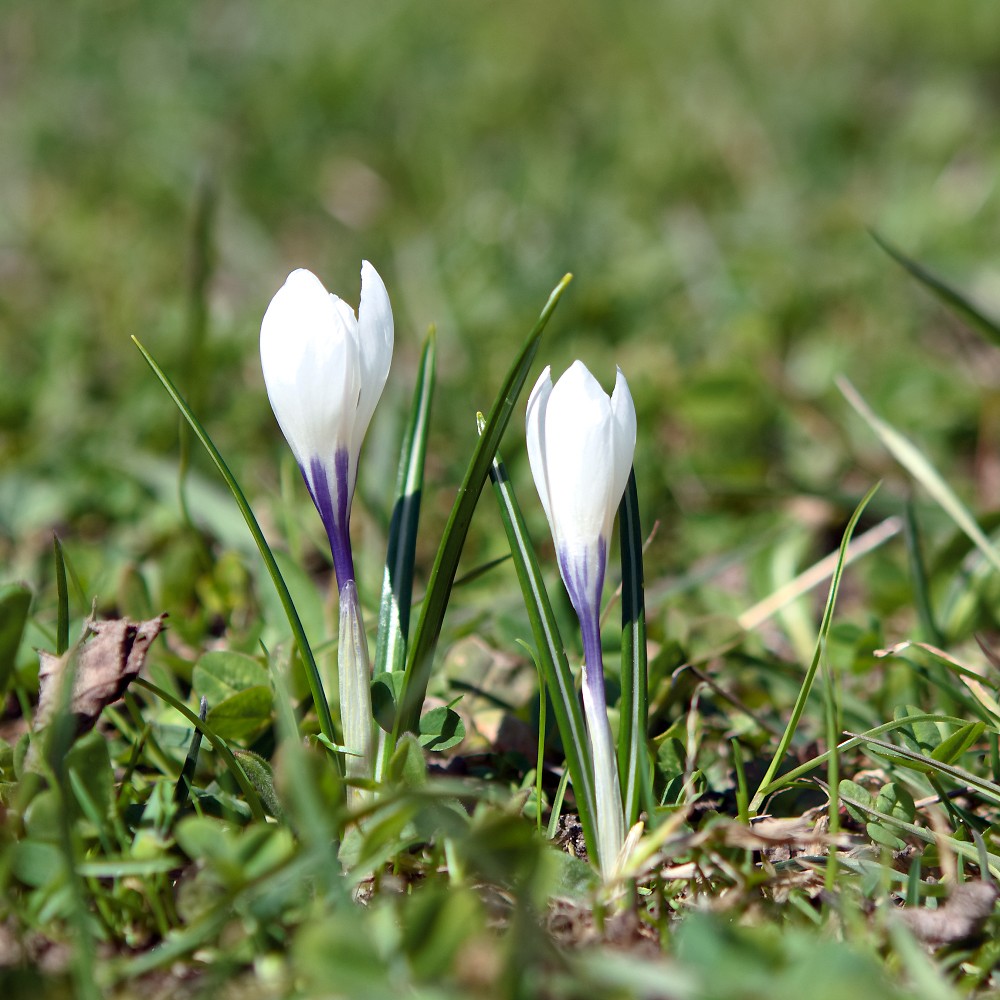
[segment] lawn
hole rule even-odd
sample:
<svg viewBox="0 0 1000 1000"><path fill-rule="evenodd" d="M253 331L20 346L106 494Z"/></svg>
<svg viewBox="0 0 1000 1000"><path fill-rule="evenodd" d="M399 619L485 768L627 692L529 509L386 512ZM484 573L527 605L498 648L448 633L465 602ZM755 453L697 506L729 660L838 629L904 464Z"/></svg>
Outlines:
<svg viewBox="0 0 1000 1000"><path fill-rule="evenodd" d="M0 9L0 854L0 979L5 997L614 997L926 1000L995 995L1000 781L1000 269L996 254L1000 205L1000 8L982 2L694 3L285 3L62 4L13 0ZM306 267L356 309L362 259L383 278L396 325L391 368L360 453L350 528L358 600L376 675L364 724L379 746L370 772L342 748L357 717L339 694L350 644L338 642L339 591L329 541L270 406L259 351L262 316L291 270ZM620 857L600 848L601 779L576 694L585 648L525 446L528 397L546 364L555 380L579 358L609 393L619 365L635 402L634 481L610 536L599 643L587 666L601 660L628 835ZM419 521L400 516L399 495L419 499ZM388 548L404 568L383 593ZM401 454L413 476L399 491Z"/></svg>

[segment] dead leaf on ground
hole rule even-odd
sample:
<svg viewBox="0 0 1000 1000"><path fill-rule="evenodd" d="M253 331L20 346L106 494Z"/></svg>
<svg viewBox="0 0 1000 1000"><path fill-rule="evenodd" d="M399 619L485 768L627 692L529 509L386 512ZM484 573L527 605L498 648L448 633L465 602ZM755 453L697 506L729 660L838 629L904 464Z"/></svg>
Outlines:
<svg viewBox="0 0 1000 1000"><path fill-rule="evenodd" d="M995 883L986 881L974 881L955 885L944 905L934 909L923 907L908 907L898 911L900 917L916 937L928 944L938 945L959 943L975 937L981 932L984 922L991 914L1000 893Z"/></svg>
<svg viewBox="0 0 1000 1000"><path fill-rule="evenodd" d="M67 710L77 719L77 731L79 735L92 728L104 707L118 700L142 668L148 649L162 629L166 614L161 615L148 621L134 622L127 619L91 620L87 622L82 642L62 656L39 650L39 702L34 724L36 731L50 723L58 711L62 700L62 679L68 667L73 673L73 687Z"/></svg>

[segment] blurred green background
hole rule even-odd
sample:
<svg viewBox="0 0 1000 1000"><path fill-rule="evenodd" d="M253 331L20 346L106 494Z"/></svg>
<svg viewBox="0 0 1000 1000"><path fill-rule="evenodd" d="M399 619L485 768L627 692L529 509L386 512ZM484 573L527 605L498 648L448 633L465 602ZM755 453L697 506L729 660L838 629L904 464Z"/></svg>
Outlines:
<svg viewBox="0 0 1000 1000"><path fill-rule="evenodd" d="M488 406L505 369L555 282L568 270L576 276L546 335L537 368L582 357L610 389L615 362L627 372L640 416L637 464L644 519L662 524L648 555L650 578L662 578L791 526L832 529L876 477L890 477L877 503L891 510L906 481L833 386L844 372L882 415L915 438L976 510L995 505L1000 417L997 355L923 293L869 238L870 226L1000 312L997 217L1000 199L1000 6L979 0L737 4L698 0L628 4L606 1L307 3L7 0L0 14L0 543L6 575L46 582L52 528L60 530L87 593L128 606L128 572L176 556L178 415L128 339L137 334L187 393L276 538L283 529L278 473L285 451L265 398L256 352L260 316L289 269L306 265L355 304L361 258L373 261L388 285L397 321L396 363L369 439L359 488L371 511L355 515L368 591L378 586L381 533L420 340L437 323L441 349L422 558L425 569L474 439L474 411ZM248 544L237 513L197 453L191 509L228 548ZM541 541L543 522L530 485L518 416L503 448ZM502 553L505 543L492 510L475 525L469 560ZM196 238L200 200L211 207L207 259ZM298 483L292 494L306 536L319 537ZM146 578L155 605L171 600ZM204 317L194 292L207 280Z"/></svg>

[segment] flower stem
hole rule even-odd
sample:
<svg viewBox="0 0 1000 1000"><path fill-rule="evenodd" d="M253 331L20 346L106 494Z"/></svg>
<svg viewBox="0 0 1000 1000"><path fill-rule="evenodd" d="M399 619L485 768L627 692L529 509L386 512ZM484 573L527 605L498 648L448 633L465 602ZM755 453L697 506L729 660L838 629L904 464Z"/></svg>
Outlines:
<svg viewBox="0 0 1000 1000"><path fill-rule="evenodd" d="M339 598L340 614L338 657L338 673L343 741L349 752L346 758L345 769L347 778L371 779L373 775L374 751L370 686L371 680L369 653L356 585L352 578L341 587ZM358 805L366 795L362 790L348 787L348 805Z"/></svg>
<svg viewBox="0 0 1000 1000"><path fill-rule="evenodd" d="M581 628L585 653L583 695L584 711L594 764L597 838L600 870L606 880L612 873L624 843L624 817L618 770L610 724L608 719L604 686L603 658L601 649L598 616L596 612L581 616Z"/></svg>

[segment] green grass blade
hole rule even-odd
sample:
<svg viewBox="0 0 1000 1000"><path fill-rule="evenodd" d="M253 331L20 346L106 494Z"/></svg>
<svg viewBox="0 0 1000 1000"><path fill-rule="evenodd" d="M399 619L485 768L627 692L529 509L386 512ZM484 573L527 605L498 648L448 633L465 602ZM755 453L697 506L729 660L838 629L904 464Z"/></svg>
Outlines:
<svg viewBox="0 0 1000 1000"><path fill-rule="evenodd" d="M183 380L193 410L201 409L208 383L205 374L208 370L205 359L209 312L209 292L215 264L214 234L218 200L215 186L209 174L203 173L197 185L189 248L187 312L184 354L187 369ZM191 443L187 425L182 421L180 431L177 485L180 508L186 524L193 528L186 487L191 460Z"/></svg>
<svg viewBox="0 0 1000 1000"><path fill-rule="evenodd" d="M940 646L944 640L935 620L930 593L930 586L921 544L919 526L914 505L912 499L907 501L904 512L904 535L913 585L914 606L927 641Z"/></svg>
<svg viewBox="0 0 1000 1000"><path fill-rule="evenodd" d="M411 651L408 658L393 739L394 745L403 731L417 732L420 713L430 676L433 658L460 558L476 504L489 473L493 458L508 424L515 404L529 372L543 331L571 278L567 274L553 290L535 325L507 374L489 413L487 420L459 489L436 556Z"/></svg>
<svg viewBox="0 0 1000 1000"><path fill-rule="evenodd" d="M413 590L413 569L422 491L430 412L435 380L436 338L432 327L425 341L409 419L402 444L396 487L396 497L390 525L377 632L374 674L402 670L405 664ZM376 756L376 780L383 774L391 749L386 732L379 726Z"/></svg>
<svg viewBox="0 0 1000 1000"><path fill-rule="evenodd" d="M265 537L241 488L208 434L174 384L142 344L133 336L133 341L154 373L160 381L210 456L229 487L252 535L278 594L306 669L307 678L323 734L336 743L332 718L317 664L307 637L286 585Z"/></svg>
<svg viewBox="0 0 1000 1000"><path fill-rule="evenodd" d="M644 540L641 531L635 475L632 469L619 509L619 525L622 568L621 605L622 613L621 670L621 694L618 751L619 768L626 826L630 828L638 819L642 807L643 776L649 767L647 737L648 699L646 633L642 549Z"/></svg>
<svg viewBox="0 0 1000 1000"><path fill-rule="evenodd" d="M943 303L961 316L995 344L1000 345L1000 323L986 316L969 298L919 263L907 256L876 232L871 231L871 235L878 245L913 277L922 284Z"/></svg>
<svg viewBox="0 0 1000 1000"><path fill-rule="evenodd" d="M196 713L169 692L140 676L133 683L144 688L182 714L195 729L208 739L238 784L246 800L254 819L264 821L266 817L259 795L240 764L224 740L219 737L211 726Z"/></svg>
<svg viewBox="0 0 1000 1000"><path fill-rule="evenodd" d="M874 413L850 382L842 377L838 377L837 382L840 391L856 411L877 435L896 460L915 478L976 546L995 569L1000 570L1000 555L958 497L937 471L913 443Z"/></svg>
<svg viewBox="0 0 1000 1000"><path fill-rule="evenodd" d="M593 766L583 713L563 644L534 550L525 525L521 511L505 468L498 453L493 461L490 474L526 607L537 651L537 660L542 682L549 691L590 857L597 858L596 797L593 775Z"/></svg>
<svg viewBox="0 0 1000 1000"><path fill-rule="evenodd" d="M774 779L759 790L763 795L768 795L795 782L828 761L832 753L843 753L861 745L869 738L922 722L944 723L958 727L967 726L967 720L953 716L930 713L910 716L883 724L838 744L833 748L815 757Z"/></svg>
<svg viewBox="0 0 1000 1000"><path fill-rule="evenodd" d="M840 582L844 569L848 546L860 516L881 484L877 482L865 495L854 511L845 531L841 544L836 568L831 579L830 587L813 657L799 691L790 717L775 753L749 806L750 815L754 815L760 807L770 785L789 747L802 715L825 650L827 636L831 626Z"/></svg>
<svg viewBox="0 0 1000 1000"><path fill-rule="evenodd" d="M840 761L837 745L841 722L840 702L835 677L829 661L826 657L822 657L822 668L824 683L824 717L827 745L831 750L827 763L827 786L830 791L828 803L828 833L831 838L836 838L840 830L840 806L836 791L839 787ZM826 869L824 885L828 892L834 892L837 872L836 851L830 851Z"/></svg>
<svg viewBox="0 0 1000 1000"><path fill-rule="evenodd" d="M69 649L69 604L66 565L62 546L58 536L53 534L53 550L55 566L55 576L57 597L56 655L61 656Z"/></svg>
<svg viewBox="0 0 1000 1000"><path fill-rule="evenodd" d="M310 768L306 749L299 734L298 722L289 689L288 664L274 663L271 670L276 709L276 725L287 774L297 776L283 788L283 809L294 831L311 849L325 851L338 838L345 795L343 789L339 789L334 802L326 801L317 785L314 770ZM322 871L329 876L325 888L340 887L339 866L324 865ZM340 777L335 771L333 776L339 783Z"/></svg>
<svg viewBox="0 0 1000 1000"><path fill-rule="evenodd" d="M96 943L89 912L86 886L76 867L83 852L77 840L71 804L74 800L70 775L67 765L67 755L75 738L76 722L69 709L79 663L75 655L69 657L62 676L56 713L42 737L44 763L50 768L58 804L56 812L59 848L62 854L70 907L69 923L74 939L70 963L76 994L82 1000L98 1000L102 994L95 979L96 967L94 961Z"/></svg>
<svg viewBox="0 0 1000 1000"><path fill-rule="evenodd" d="M179 776L175 785L173 801L178 811L186 806L189 798L193 780L197 766L203 735L202 729L195 728L192 732L192 738ZM198 716L202 723L206 723L208 708L208 699L203 695L200 700Z"/></svg>
<svg viewBox="0 0 1000 1000"><path fill-rule="evenodd" d="M1000 804L1000 785L978 776L966 770L902 746L875 737L852 733L845 733L848 737L858 739L861 745L876 747L886 751L886 755L902 758L918 764L930 773L937 773L969 788L973 788L996 804Z"/></svg>
<svg viewBox="0 0 1000 1000"><path fill-rule="evenodd" d="M929 844L935 844L942 840L958 855L977 864L981 863L981 854L977 845L906 821L896 816L882 812L874 808L868 803L864 803L847 795L841 794L840 798L846 804L866 813L880 823L894 827ZM1000 856L987 853L986 858L989 864L991 874L1000 876Z"/></svg>

